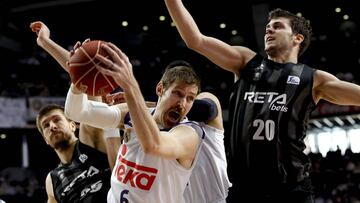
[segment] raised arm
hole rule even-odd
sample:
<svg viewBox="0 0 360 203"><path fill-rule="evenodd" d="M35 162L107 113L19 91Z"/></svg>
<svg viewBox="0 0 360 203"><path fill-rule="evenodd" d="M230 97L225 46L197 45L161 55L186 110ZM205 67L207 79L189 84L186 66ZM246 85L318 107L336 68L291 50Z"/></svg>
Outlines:
<svg viewBox="0 0 360 203"><path fill-rule="evenodd" d="M87 124L98 128L107 129L111 129L120 127L123 122L124 117L127 111L127 107L126 103L119 104L110 106L102 102L96 101L92 101L88 100L88 96L79 90L72 84L68 91L65 103L65 115L71 119L78 122Z"/></svg>
<svg viewBox="0 0 360 203"><path fill-rule="evenodd" d="M103 44L102 47L109 55L112 61L100 55L96 57L107 67L97 67L100 72L106 75L112 76L117 83L124 91L130 114L132 123L138 139L145 153L153 154L159 156L170 159L179 159L181 163L186 162L191 164L184 164L188 166L192 164L188 160L193 160L199 141L198 133L192 128L188 126L179 126L168 132L161 133L154 119L150 114L147 108L145 101L138 84L132 72L132 66L128 58L121 50L111 43Z"/></svg>
<svg viewBox="0 0 360 203"><path fill-rule="evenodd" d="M206 57L211 61L222 68L231 72L239 76L239 72L251 58L255 56L255 52L245 47L239 46L232 46L222 41L215 38L206 36L201 33L195 21L191 15L185 7L181 0L165 0L166 5L170 15L176 26L182 38L188 47L193 50L201 54Z"/></svg>
<svg viewBox="0 0 360 203"><path fill-rule="evenodd" d="M335 104L342 105L351 105L360 106L360 86L353 83L348 82L340 80L333 75L324 71L318 70L314 73L313 96L315 103L318 103L322 99Z"/></svg>
<svg viewBox="0 0 360 203"><path fill-rule="evenodd" d="M49 29L43 22L39 21L35 21L30 24L30 26L31 30L37 34L37 44L41 47L55 59L61 66L66 72L69 72L69 68L67 64L67 60L68 61L70 56L70 52L62 47L56 43L51 39L50 38L50 31Z"/></svg>

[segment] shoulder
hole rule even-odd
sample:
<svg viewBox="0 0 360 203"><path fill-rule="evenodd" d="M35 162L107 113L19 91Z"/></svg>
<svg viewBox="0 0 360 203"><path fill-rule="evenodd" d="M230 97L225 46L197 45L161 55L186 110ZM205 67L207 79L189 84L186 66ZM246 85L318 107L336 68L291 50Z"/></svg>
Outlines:
<svg viewBox="0 0 360 203"><path fill-rule="evenodd" d="M223 130L223 124L222 109L221 104L218 98L213 94L209 92L201 92L197 97L197 99L202 99L209 100L212 102L211 107L213 108L210 108L212 116L210 118L205 124L206 124L212 127L216 128L220 130Z"/></svg>
<svg viewBox="0 0 360 203"><path fill-rule="evenodd" d="M192 121L187 121L182 123L181 123L170 130L169 133L178 134L184 136L184 135L189 136L196 137L196 139L199 138L203 138L204 136L204 131L202 127L198 122Z"/></svg>
<svg viewBox="0 0 360 203"><path fill-rule="evenodd" d="M315 88L322 85L323 84L329 81L339 80L337 79L339 78L337 78L333 75L327 72L320 70L315 70L314 73L314 85L313 85Z"/></svg>

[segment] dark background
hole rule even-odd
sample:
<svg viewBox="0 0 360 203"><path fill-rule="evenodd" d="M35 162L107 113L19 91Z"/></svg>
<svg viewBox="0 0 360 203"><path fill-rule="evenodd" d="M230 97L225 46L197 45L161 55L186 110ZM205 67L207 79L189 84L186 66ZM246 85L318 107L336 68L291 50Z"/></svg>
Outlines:
<svg viewBox="0 0 360 203"><path fill-rule="evenodd" d="M112 1L102 0L55 0L51 1L31 0L1 0L0 5L0 97L21 97L42 96L46 97L65 96L69 85L69 75L45 52L36 43L36 34L31 32L29 26L32 21L41 20L50 28L52 39L70 50L75 43L89 38L110 41L119 46L129 57L134 67L134 71L146 99L151 100L156 98L155 87L165 66L174 59L188 60L195 67L202 79L203 90L217 94L226 112L228 99L228 92L233 82L233 75L219 68L200 55L186 48L175 27L170 26L171 21L163 1L145 0ZM185 5L193 16L204 34L218 38L230 44L247 46L255 51L262 51L262 39L265 29L262 19L266 18L267 11L279 7L295 13L301 12L304 17L310 20L314 33L311 44L307 52L299 60L316 68L330 72L339 78L359 84L360 52L359 40L360 10L355 0L341 0L319 1L302 0L266 1L255 0L249 1L221 0L184 0ZM24 139L28 141L29 153L29 167L20 173L26 174L29 169L39 182L33 188L37 189L31 200L21 201L38 202L45 198L44 185L46 173L57 165L58 159L55 153L47 146L33 125L26 129L13 128L0 129L0 134L8 134L7 139L0 139L0 169L22 166L22 152L21 147ZM18 185L29 185L20 178L12 183L14 187ZM220 23L226 23L227 27L223 29L218 28ZM335 13L335 7L341 7L341 13ZM121 26L124 20L130 24L126 27ZM349 15L349 20L342 20L345 14ZM166 17L164 21L158 21L161 15ZM231 30L237 30L236 36L231 34ZM148 26L148 31L143 30L144 25ZM0 183L5 180L0 178Z"/></svg>

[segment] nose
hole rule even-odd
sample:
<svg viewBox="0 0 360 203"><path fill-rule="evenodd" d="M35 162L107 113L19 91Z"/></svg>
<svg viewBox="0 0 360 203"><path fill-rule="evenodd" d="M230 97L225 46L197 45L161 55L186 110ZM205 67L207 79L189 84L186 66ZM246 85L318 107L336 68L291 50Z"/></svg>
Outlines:
<svg viewBox="0 0 360 203"><path fill-rule="evenodd" d="M178 102L180 107L183 108L186 106L186 97L182 97L179 101L180 102Z"/></svg>
<svg viewBox="0 0 360 203"><path fill-rule="evenodd" d="M50 121L49 124L51 130L56 130L57 128L57 126L54 122Z"/></svg>
<svg viewBox="0 0 360 203"><path fill-rule="evenodd" d="M274 30L270 27L267 27L265 33L266 34L274 33L273 32Z"/></svg>

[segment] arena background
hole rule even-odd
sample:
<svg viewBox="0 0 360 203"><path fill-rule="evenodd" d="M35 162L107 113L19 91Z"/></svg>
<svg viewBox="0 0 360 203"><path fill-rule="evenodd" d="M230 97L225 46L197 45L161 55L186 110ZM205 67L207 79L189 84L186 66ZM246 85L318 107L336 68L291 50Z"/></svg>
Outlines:
<svg viewBox="0 0 360 203"><path fill-rule="evenodd" d="M129 1L85 0L55 0L51 1L31 0L1 0L0 5L0 56L1 60L0 89L0 198L12 202L45 202L46 196L44 185L46 173L58 164L58 158L51 148L47 146L33 124L37 112L42 105L49 103L63 104L69 84L69 76L44 50L36 45L36 34L31 32L29 25L32 21L40 20L47 24L50 29L52 39L70 50L76 41L82 41L88 38L110 41L118 45L130 58L144 95L147 100L155 100L155 86L166 64L175 59L182 59L190 61L201 76L203 90L212 92L220 98L224 109L225 123L227 116L228 93L233 81L233 75L219 68L200 55L186 48L170 18L162 0L155 1L133 0ZM238 1L230 0L196 1L184 0L185 4L192 14L204 34L216 37L234 45L243 45L262 53L264 28L268 11L278 7L292 11L309 19L314 31L311 45L300 61L312 66L329 72L341 79L360 84L360 47L359 42L360 8L356 6L355 0L333 0L329 1L287 0L264 1L256 0ZM313 173L317 202L359 202L360 162L359 154L360 150L360 108L351 106L337 106L321 101L310 122L307 141L308 147L306 152L310 154L313 161Z"/></svg>

